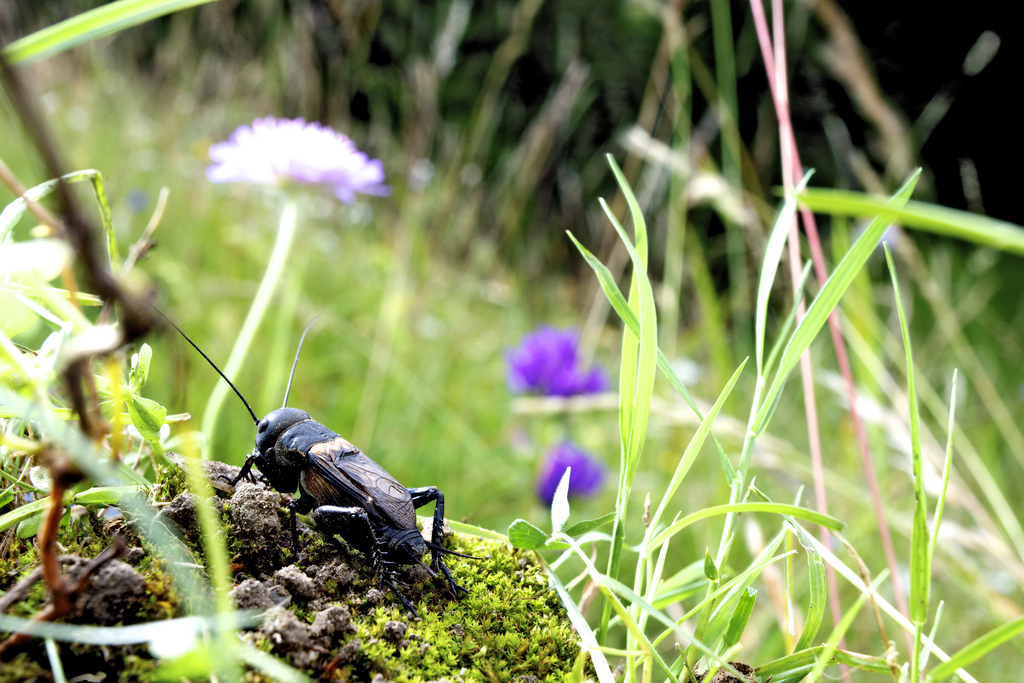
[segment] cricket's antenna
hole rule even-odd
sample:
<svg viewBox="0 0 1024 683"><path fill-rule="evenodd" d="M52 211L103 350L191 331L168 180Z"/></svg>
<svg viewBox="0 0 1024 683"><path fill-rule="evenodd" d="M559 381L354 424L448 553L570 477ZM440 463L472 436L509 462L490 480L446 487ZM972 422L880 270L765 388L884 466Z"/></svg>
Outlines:
<svg viewBox="0 0 1024 683"><path fill-rule="evenodd" d="M289 377L282 408L286 407L289 394L300 353L305 337L310 329L320 316L318 315L309 322L304 330L300 339Z"/></svg>
<svg viewBox="0 0 1024 683"><path fill-rule="evenodd" d="M213 362L182 330L161 311L154 306L153 308L173 327L178 331L181 335L214 369L227 383L240 399L243 403L254 420L254 424L258 424L259 420L242 394L220 369Z"/></svg>

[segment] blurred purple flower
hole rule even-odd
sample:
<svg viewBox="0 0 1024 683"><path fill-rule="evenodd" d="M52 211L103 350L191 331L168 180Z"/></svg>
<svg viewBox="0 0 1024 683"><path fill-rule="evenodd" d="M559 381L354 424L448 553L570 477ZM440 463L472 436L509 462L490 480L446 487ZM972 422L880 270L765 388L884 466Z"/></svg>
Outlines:
<svg viewBox="0 0 1024 683"><path fill-rule="evenodd" d="M253 121L252 127L244 125L237 128L227 141L214 144L209 148L209 155L214 164L207 168L206 177L213 182L245 182L276 185L291 183L321 185L330 188L338 199L347 203L353 202L356 193L383 196L390 194L390 188L384 184L383 162L368 157L346 136L316 122L307 123L302 119L289 120L267 117Z"/></svg>
<svg viewBox="0 0 1024 683"><path fill-rule="evenodd" d="M569 495L589 496L598 492L604 479L604 468L602 464L570 442L562 442L546 454L537 483L537 493L542 502L550 506L557 487L563 476L567 467L571 467L568 491Z"/></svg>
<svg viewBox="0 0 1024 683"><path fill-rule="evenodd" d="M608 379L600 368L595 368L585 373L578 367L579 359L577 351L578 339L576 333L570 330L558 330L548 327L543 327L537 331L524 337L519 346L507 356L508 370L507 381L511 390L516 393L533 392L551 396L567 396L602 392L608 385Z"/></svg>

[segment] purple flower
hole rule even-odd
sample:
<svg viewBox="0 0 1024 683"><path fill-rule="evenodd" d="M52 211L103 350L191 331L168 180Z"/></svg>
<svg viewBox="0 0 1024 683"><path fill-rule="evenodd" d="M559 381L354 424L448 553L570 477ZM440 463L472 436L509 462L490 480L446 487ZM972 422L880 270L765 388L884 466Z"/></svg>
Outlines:
<svg viewBox="0 0 1024 683"><path fill-rule="evenodd" d="M390 194L390 188L384 184L383 162L371 159L358 150L353 142L346 136L318 123L307 123L302 119L289 120L267 117L254 121L251 127L243 125L236 129L228 140L210 146L209 155L214 164L207 168L206 177L213 182L245 182L275 185L292 183L322 185L330 188L342 202L353 202L356 193L383 196Z"/></svg>
<svg viewBox="0 0 1024 683"><path fill-rule="evenodd" d="M570 442L562 442L549 451L545 457L537 484L537 493L542 502L550 506L557 487L563 476L567 467L571 467L568 491L569 495L589 496L598 492L604 477L604 468L602 464Z"/></svg>
<svg viewBox="0 0 1024 683"><path fill-rule="evenodd" d="M508 355L508 384L513 393L534 392L551 396L569 396L604 391L609 381L599 367L585 373L578 367L579 361L577 350L578 340L576 333L570 330L558 330L548 327L543 327L537 331L524 337L519 346Z"/></svg>

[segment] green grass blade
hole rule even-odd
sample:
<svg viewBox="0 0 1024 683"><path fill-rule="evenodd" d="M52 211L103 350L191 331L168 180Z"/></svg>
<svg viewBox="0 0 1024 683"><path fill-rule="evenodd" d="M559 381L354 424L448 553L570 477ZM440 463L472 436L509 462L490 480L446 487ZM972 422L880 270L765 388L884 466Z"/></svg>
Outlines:
<svg viewBox="0 0 1024 683"><path fill-rule="evenodd" d="M939 681L955 673L957 669L967 666L988 653L1003 643L1024 631L1024 616L996 628L972 642L951 656L949 660L937 666L926 675L926 681Z"/></svg>
<svg viewBox="0 0 1024 683"><path fill-rule="evenodd" d="M849 216L873 216L884 210L892 215L892 220L898 221L901 225L955 238L1017 254L1024 255L1024 230L1021 226L974 213L916 201L909 201L901 207L887 207L886 198L860 193L840 190L815 188L806 190L800 195L799 202L814 211Z"/></svg>
<svg viewBox="0 0 1024 683"><path fill-rule="evenodd" d="M784 348L783 342L788 338L791 329L795 322L799 306L794 303L779 329L777 338L762 371L762 377L766 377L773 369L776 361ZM808 260L805 264L793 298L795 303L802 300L805 287L811 273L813 262Z"/></svg>
<svg viewBox="0 0 1024 683"><path fill-rule="evenodd" d="M748 587L741 595L740 599L734 611L725 634L719 652L727 650L737 644L739 641L752 613L757 593L755 589Z"/></svg>
<svg viewBox="0 0 1024 683"><path fill-rule="evenodd" d="M816 549L812 540L804 529L789 515L782 516L807 554L809 595L807 614L801 636L793 651L798 651L810 647L817 633L823 618L827 599L826 573L823 559ZM771 502L769 498L755 486L751 485L751 490L764 501ZM787 560L787 579L791 562Z"/></svg>
<svg viewBox="0 0 1024 683"><path fill-rule="evenodd" d="M625 532L625 514L633 479L646 436L654 385L657 352L657 324L653 290L646 271L647 247L648 243L644 218L632 190L612 156L607 155L608 162L630 207L636 236L636 248L603 199L600 203L630 255L633 266L632 281L628 305L639 321L639 335L627 331L623 333L620 373L620 396L619 415L621 447L619 476L613 537L608 563L608 574L614 577L618 575ZM612 606L605 600L602 610L597 639L600 644L604 643Z"/></svg>
<svg viewBox="0 0 1024 683"><path fill-rule="evenodd" d="M446 520L446 524L453 530L466 535L492 540L504 543L509 543L508 537L500 533L474 525L453 520ZM429 517L423 516L417 516L421 520L425 520Z"/></svg>
<svg viewBox="0 0 1024 683"><path fill-rule="evenodd" d="M571 233L567 233L586 261L594 271L601 287L613 308L620 317L624 323L635 336L639 337L640 331L639 321L619 289L614 277L605 265L601 262L574 237ZM667 379L701 420L703 416L690 395L687 389L660 348L657 351L657 365Z"/></svg>
<svg viewBox="0 0 1024 683"><path fill-rule="evenodd" d="M919 411L915 385L913 356L908 324L902 302L900 287L890 249L886 243L884 248L893 288L907 364L908 397L910 420L910 430L915 503L913 518L910 572L911 598L909 619L916 624L923 624L927 618L930 582L930 572L928 552L929 540L927 528L927 503L924 487Z"/></svg>
<svg viewBox="0 0 1024 683"><path fill-rule="evenodd" d="M955 418L958 378L958 371L954 369L952 384L947 432L947 443L946 456L944 465L942 485L937 499L935 516L933 522L933 528L928 551L929 563L933 557L944 509L949 482L951 474L953 439L955 428Z"/></svg>
<svg viewBox="0 0 1024 683"><path fill-rule="evenodd" d="M122 262L118 250L111 211L104 188L101 173L97 170L91 180L102 222L107 249L109 265L113 273L117 273L121 271Z"/></svg>
<svg viewBox="0 0 1024 683"><path fill-rule="evenodd" d="M852 569L842 561L828 548L812 536L808 536L817 550L829 565L857 590L862 592L868 590L858 572ZM879 608L902 628L909 631L913 629L911 622L894 606L881 596L876 594L874 599ZM925 642L939 658L945 661L949 660L950 656L930 639ZM959 669L955 672L965 683L978 683L976 679L964 670Z"/></svg>
<svg viewBox="0 0 1024 683"><path fill-rule="evenodd" d="M258 649L250 643L244 643L237 651L239 658L253 668L267 675L271 680L281 683L312 683L312 679L304 673L270 654Z"/></svg>
<svg viewBox="0 0 1024 683"><path fill-rule="evenodd" d="M68 683L56 643L52 638L44 638L46 650L54 683Z"/></svg>
<svg viewBox="0 0 1024 683"><path fill-rule="evenodd" d="M808 571L808 586L809 592L807 614L802 632L794 651L799 651L811 646L822 622L827 601L827 588L824 562L808 538L805 530L794 522L790 522L790 527L794 532L800 545L804 548L807 557Z"/></svg>
<svg viewBox="0 0 1024 683"><path fill-rule="evenodd" d="M858 272L876 247L886 228L893 222L892 214L887 210L874 219L838 265L808 309L803 319L784 350L778 371L755 419L754 433L758 435L763 433L777 404L786 381L801 357L821 329ZM919 168L895 194L890 203L895 206L901 206L912 192L920 175Z"/></svg>
<svg viewBox="0 0 1024 683"><path fill-rule="evenodd" d="M600 650L598 640L578 607L554 571L552 571L545 565L551 586L556 592L581 640L581 649L589 653L600 683L614 683L615 680L604 653Z"/></svg>
<svg viewBox="0 0 1024 683"><path fill-rule="evenodd" d="M773 556L785 537L781 532L764 548L747 569L723 584L716 590L708 594L698 603L676 621L681 624L689 620L710 605L728 604L732 596L737 595L750 586L767 566L790 557L792 551L778 556ZM662 591L652 603L656 608L661 609L671 604L682 600L681 595L672 600L672 595L679 592L678 587L667 591L663 586ZM659 635L653 642L657 645L666 637L671 634L671 629ZM698 588L707 587L706 580L699 584ZM698 561L693 564L699 569L703 563Z"/></svg>
<svg viewBox="0 0 1024 683"><path fill-rule="evenodd" d="M938 604L932 626L928 636L930 642L934 642L940 625L944 606L944 601L940 600ZM927 666L931 651L931 647L929 643L924 649L921 655L921 670L924 670Z"/></svg>
<svg viewBox="0 0 1024 683"><path fill-rule="evenodd" d="M212 1L208 0L119 0L101 6L31 34L9 44L4 50L5 57L13 64L26 64L58 54L79 45L168 14Z"/></svg>
<svg viewBox="0 0 1024 683"><path fill-rule="evenodd" d="M762 681L770 680L774 683L796 683L803 680L814 668L820 655L826 646L819 646L796 652L763 665L754 670L754 674ZM830 660L826 665L843 664L874 673L889 675L891 671L884 658L835 649Z"/></svg>
<svg viewBox="0 0 1024 683"><path fill-rule="evenodd" d="M51 179L37 185L25 191L24 197L19 197L8 204L0 214L0 241L15 226L28 209L25 198L37 202L52 193L57 184L57 179ZM95 169L87 169L64 174L63 179L70 184L90 180L94 181L101 173ZM100 207L103 214L105 204L101 202Z"/></svg>
<svg viewBox="0 0 1024 683"><path fill-rule="evenodd" d="M765 332L768 302L781 258L797 208L796 197L805 187L814 171L809 170L791 195L787 197L780 210L767 242L761 269L757 293L755 321L755 347L758 375L763 376L764 367L763 363Z"/></svg>
<svg viewBox="0 0 1024 683"><path fill-rule="evenodd" d="M584 258L594 271L607 298L624 323L637 338L640 334L640 325L636 315L630 308L610 271L570 233L567 233ZM698 419L703 420L704 416L696 404L661 348L657 348L657 365L663 375L691 408ZM735 472L718 439L712 434L712 438L727 480L732 481L735 476Z"/></svg>
<svg viewBox="0 0 1024 683"><path fill-rule="evenodd" d="M745 359L736 370L712 407L688 443L660 503L650 521L648 528L648 538L659 525L662 515L692 466L710 431L711 427L732 391L747 361Z"/></svg>
<svg viewBox="0 0 1024 683"><path fill-rule="evenodd" d="M819 654L815 666L810 675L810 680L815 681L821 680L824 670L828 666L834 652L859 611L868 598L869 594L874 593L880 583L888 577L888 569L881 572L872 583L867 591L862 593L851 607L843 616L833 630L823 648Z"/></svg>
<svg viewBox="0 0 1024 683"><path fill-rule="evenodd" d="M70 624L25 619L8 615L0 615L0 629L4 632L17 632L39 637L50 638L57 641L93 645L104 645L114 647L158 641L170 642L192 638L205 633L254 627L262 621L256 610L246 610L217 615L195 615L122 626L101 626Z"/></svg>
<svg viewBox="0 0 1024 683"><path fill-rule="evenodd" d="M689 641L712 660L718 663L725 669L742 680L741 675L730 665L715 654L705 643L700 641L692 634L686 632L672 619L649 604L624 584L607 576L601 576L598 581L599 585L626 599L649 615ZM644 636L644 643L653 648L648 640Z"/></svg>
<svg viewBox="0 0 1024 683"><path fill-rule="evenodd" d="M636 238L635 249L620 224L614 220L612 222L629 253L634 267L633 281L637 296L636 306L631 306L638 314L640 329L635 391L633 397L632 419L629 428L627 443L627 460L629 471L626 481L627 486L631 486L646 436L655 377L657 338L656 310L652 288L647 273L647 237L645 220L638 203L628 183L612 156L608 154L608 161L631 210ZM613 214L606 209L606 213L613 218Z"/></svg>
<svg viewBox="0 0 1024 683"><path fill-rule="evenodd" d="M831 530L840 531L844 528L845 524L838 519L810 509L788 504L765 502L750 502L713 506L699 510L673 523L655 537L644 551L651 553L667 540L683 529L700 520L733 512L764 512L791 516L795 518L802 519L812 524L823 526Z"/></svg>
<svg viewBox="0 0 1024 683"><path fill-rule="evenodd" d="M724 637L729 625L732 621L736 607L745 597L752 584L769 564L788 559L793 551L777 556L768 556L764 561L759 561L753 566L708 595L677 621L683 623L695 615L710 612L704 630L706 641L711 643L720 636ZM774 545L775 549L781 543L781 539ZM758 559L766 556L763 552Z"/></svg>

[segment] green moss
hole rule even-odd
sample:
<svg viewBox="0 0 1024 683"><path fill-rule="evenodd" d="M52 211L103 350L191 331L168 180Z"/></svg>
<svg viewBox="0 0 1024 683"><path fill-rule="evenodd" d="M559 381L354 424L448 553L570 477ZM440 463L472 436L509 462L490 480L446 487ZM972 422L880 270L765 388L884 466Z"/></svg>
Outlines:
<svg viewBox="0 0 1024 683"><path fill-rule="evenodd" d="M49 681L53 679L50 669L45 659L41 661L34 657L28 652L21 652L9 661L4 661L0 667L0 683L32 683L36 681Z"/></svg>
<svg viewBox="0 0 1024 683"><path fill-rule="evenodd" d="M424 580L403 590L415 604L420 618L411 620L390 591L378 605L367 603L365 591L376 586L368 566L360 569L360 578L349 587L349 593L324 596L350 609L355 633L336 634L331 643L332 654L359 639L359 651L333 668L334 677L370 682L377 673L399 683L410 683L457 677L469 681L510 683L524 675L532 675L543 681L560 681L570 672L579 652L578 640L555 593L549 589L547 579L531 555L488 540L458 536L452 539L452 548L484 559L451 558L448 563L457 582L470 592L456 602L441 581ZM318 660L309 674L323 678L330 674L332 656ZM388 633L387 624L392 621L404 622L408 629L398 638ZM299 619L311 624L316 615L292 607ZM262 637L259 643L265 648L270 644Z"/></svg>
<svg viewBox="0 0 1024 683"><path fill-rule="evenodd" d="M163 464L158 466L157 476L158 494L161 499L169 502L182 493L189 491L187 480L187 476L184 470L173 464Z"/></svg>

